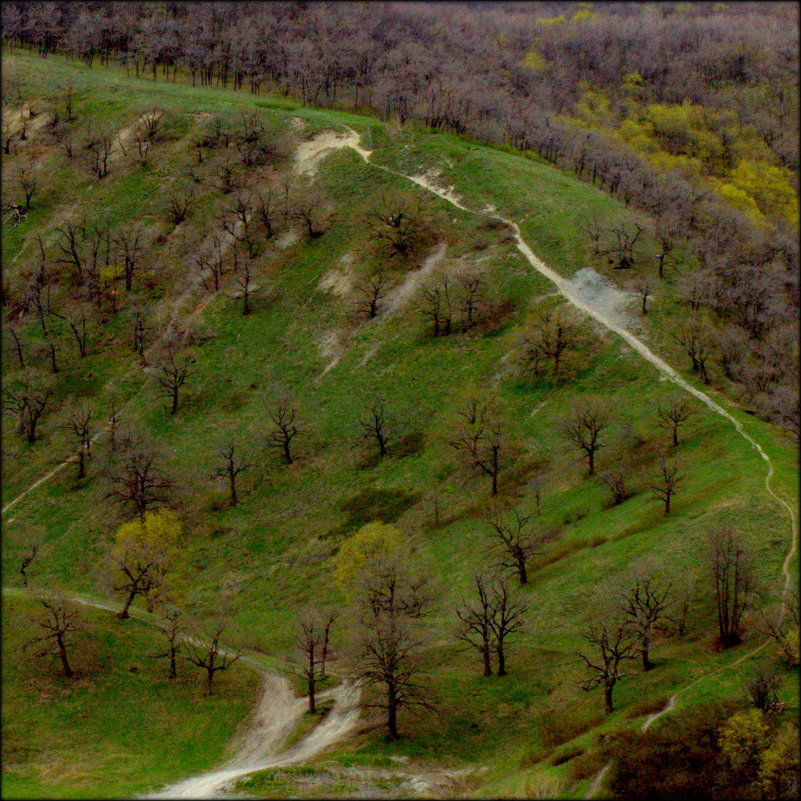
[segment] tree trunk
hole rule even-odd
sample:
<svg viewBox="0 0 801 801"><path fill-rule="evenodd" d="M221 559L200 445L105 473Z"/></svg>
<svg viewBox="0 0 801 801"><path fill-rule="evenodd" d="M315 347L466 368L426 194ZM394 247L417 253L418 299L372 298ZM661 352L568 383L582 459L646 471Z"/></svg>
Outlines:
<svg viewBox="0 0 801 801"><path fill-rule="evenodd" d="M309 677L308 680L309 706L309 713L315 713L315 681L313 677ZM313 669L313 662L311 668L309 669ZM311 658L309 662L312 662Z"/></svg>
<svg viewBox="0 0 801 801"><path fill-rule="evenodd" d="M211 668L207 668L207 674L206 689L205 693L207 697L212 695L212 690L213 676L214 670Z"/></svg>
<svg viewBox="0 0 801 801"><path fill-rule="evenodd" d="M85 476L85 454L82 446L78 453L78 471L77 478L80 479Z"/></svg>
<svg viewBox="0 0 801 801"><path fill-rule="evenodd" d="M57 635L57 642L64 675L66 677L72 677L74 674L68 662L66 649L61 635Z"/></svg>
<svg viewBox="0 0 801 801"><path fill-rule="evenodd" d="M527 575L526 562L525 555L519 555L517 559L518 569L520 580L521 587L527 585Z"/></svg>
<svg viewBox="0 0 801 801"><path fill-rule="evenodd" d="M176 415L178 407L178 388L176 387L173 391L172 398L172 402L171 413Z"/></svg>
<svg viewBox="0 0 801 801"><path fill-rule="evenodd" d="M387 722L388 726L389 736L390 740L395 740L399 739L397 728L397 723L396 719L397 715L397 700L394 687L390 687L388 690L387 706L388 716Z"/></svg>
<svg viewBox="0 0 801 801"><path fill-rule="evenodd" d="M672 428L672 436L674 448L678 446L678 435L677 437L678 424L674 424Z"/></svg>
<svg viewBox="0 0 801 801"><path fill-rule="evenodd" d="M499 642L496 647L496 652L498 660L498 668L497 675L502 676L507 675L505 668L505 658L503 650L503 646L502 642Z"/></svg>
<svg viewBox="0 0 801 801"><path fill-rule="evenodd" d="M594 475L594 450L588 450L589 470L589 475Z"/></svg>
<svg viewBox="0 0 801 801"><path fill-rule="evenodd" d="M611 713L613 711L612 696L613 686L605 686L605 706L607 714Z"/></svg>
<svg viewBox="0 0 801 801"><path fill-rule="evenodd" d="M292 463L292 459L290 454L289 441L288 439L285 439L283 443L284 457L288 465Z"/></svg>
<svg viewBox="0 0 801 801"><path fill-rule="evenodd" d="M231 506L237 506L237 500L235 480L235 475L231 472L230 477Z"/></svg>
<svg viewBox="0 0 801 801"><path fill-rule="evenodd" d="M123 608L116 616L120 619L127 619L129 616L129 608L131 605L137 594L136 589L130 592L128 597Z"/></svg>
<svg viewBox="0 0 801 801"><path fill-rule="evenodd" d="M670 506L671 494L672 494L669 490L666 492L665 499L665 515L668 515L670 511Z"/></svg>
<svg viewBox="0 0 801 801"><path fill-rule="evenodd" d="M176 650L175 646L171 646L170 653L170 671L169 678L174 680L177 676L176 661Z"/></svg>
<svg viewBox="0 0 801 801"><path fill-rule="evenodd" d="M490 659L490 654L489 643L485 641L482 649L483 663L483 676L491 676L492 674Z"/></svg>

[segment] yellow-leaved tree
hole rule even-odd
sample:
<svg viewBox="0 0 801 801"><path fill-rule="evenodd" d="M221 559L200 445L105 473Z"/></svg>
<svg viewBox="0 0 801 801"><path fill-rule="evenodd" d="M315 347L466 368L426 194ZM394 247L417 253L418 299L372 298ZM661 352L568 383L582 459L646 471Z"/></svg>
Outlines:
<svg viewBox="0 0 801 801"><path fill-rule="evenodd" d="M360 578L375 563L400 555L403 544L403 536L397 527L376 520L363 526L351 537L343 543L338 554L335 572L335 581L338 588L349 601L353 599L359 586Z"/></svg>
<svg viewBox="0 0 801 801"><path fill-rule="evenodd" d="M181 542L181 525L175 513L168 509L146 512L142 519L135 519L124 524L118 529L110 555L120 574L118 583L114 587L115 591L123 591L127 593L125 604L117 616L123 619L129 617L129 609L136 596L144 597L151 612L155 603L160 601L177 603L183 591L185 568L185 551Z"/></svg>

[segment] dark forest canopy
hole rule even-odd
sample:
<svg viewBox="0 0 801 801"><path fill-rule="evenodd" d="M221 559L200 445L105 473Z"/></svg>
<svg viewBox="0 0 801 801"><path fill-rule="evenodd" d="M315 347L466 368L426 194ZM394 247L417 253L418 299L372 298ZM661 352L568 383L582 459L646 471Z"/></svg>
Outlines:
<svg viewBox="0 0 801 801"><path fill-rule="evenodd" d="M314 3L145 2L141 3L9 2L1 10L5 46L27 46L44 56L57 51L90 65L116 63L142 79L182 81L256 93L279 92L303 104L364 110L380 117L450 131L491 144L527 151L602 187L628 205L644 209L655 218L664 259L679 244L695 259L702 298L691 298L731 328L731 341L746 337L750 362L729 376L768 418L798 429L794 367L771 363L774 344L794 340L798 301L798 6L794 3ZM767 392L760 376L767 370L774 374Z"/></svg>

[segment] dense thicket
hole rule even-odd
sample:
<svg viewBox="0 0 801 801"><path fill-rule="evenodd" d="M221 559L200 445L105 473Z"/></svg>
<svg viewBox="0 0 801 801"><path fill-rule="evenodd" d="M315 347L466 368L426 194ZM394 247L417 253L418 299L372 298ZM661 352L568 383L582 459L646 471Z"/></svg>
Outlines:
<svg viewBox="0 0 801 801"><path fill-rule="evenodd" d="M798 251L798 7L790 3L597 4L585 3L144 3L14 2L2 6L3 37L7 45L35 48L44 57L57 50L88 64L119 62L133 75L255 92L280 91L304 104L366 109L386 119L417 123L532 152L655 216L660 268L677 246L684 246L698 279L686 287L687 305L711 322L723 376L752 404L775 421L798 430L796 335Z"/></svg>

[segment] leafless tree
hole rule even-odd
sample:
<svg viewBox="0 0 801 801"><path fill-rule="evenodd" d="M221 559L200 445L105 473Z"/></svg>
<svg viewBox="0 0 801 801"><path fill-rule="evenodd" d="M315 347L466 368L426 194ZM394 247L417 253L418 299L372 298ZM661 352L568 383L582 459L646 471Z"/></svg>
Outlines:
<svg viewBox="0 0 801 801"><path fill-rule="evenodd" d="M460 625L456 635L458 639L479 650L482 654L483 670L483 676L492 676L492 670L490 657L491 653L492 633L491 621L494 613L494 609L489 588L490 580L485 574L475 574L474 581L478 597L471 602L463 600L460 606L456 610Z"/></svg>
<svg viewBox="0 0 801 801"><path fill-rule="evenodd" d="M24 587L28 587L28 578L26 572L28 568L34 560L39 552L40 546L38 542L33 542L29 550L22 559L19 570L20 574L22 577Z"/></svg>
<svg viewBox="0 0 801 801"><path fill-rule="evenodd" d="M6 329L10 334L14 341L14 345L17 353L20 369L25 369L25 364L22 347L17 333L11 325L6 325Z"/></svg>
<svg viewBox="0 0 801 801"><path fill-rule="evenodd" d="M598 238L593 244L593 251L595 256L606 256L609 264L614 266L614 269L629 269L635 264L635 246L644 230L636 223L633 231L623 227L612 227L608 229L600 229Z"/></svg>
<svg viewBox="0 0 801 801"><path fill-rule="evenodd" d="M309 702L309 713L315 713L315 691L317 682L325 678L325 663L329 647L331 626L338 616L335 611L329 611L324 614L308 610L301 614L296 644L303 661L303 667L300 673L307 683Z"/></svg>
<svg viewBox="0 0 801 801"><path fill-rule="evenodd" d="M675 632L680 638L685 635L687 627L687 620L690 604L694 593L695 585L695 580L693 576L685 576L675 591L675 595L672 614L670 616L670 620L675 624Z"/></svg>
<svg viewBox="0 0 801 801"><path fill-rule="evenodd" d="M206 671L205 696L211 696L215 674L227 669L241 657L239 653L227 650L220 645L220 638L225 628L225 622L221 620L216 625L210 642L204 644L197 635L191 638L184 639L184 646L189 662Z"/></svg>
<svg viewBox="0 0 801 801"><path fill-rule="evenodd" d="M166 651L153 655L152 658L159 659L164 658L169 660L169 669L168 676L170 680L177 678L177 657L183 645L182 640L183 629L181 623L181 613L179 609L174 608L167 611L166 616L166 622L161 624L157 624L157 627L166 640Z"/></svg>
<svg viewBox="0 0 801 801"><path fill-rule="evenodd" d="M142 521L146 512L168 500L168 493L172 486L172 482L162 476L157 466L157 456L148 448L134 444L123 453L119 464L113 463L106 471L112 487L104 497L117 500L124 508L130 506Z"/></svg>
<svg viewBox="0 0 801 801"><path fill-rule="evenodd" d="M82 629L77 610L58 591L45 596L41 596L37 599L44 608L42 615L37 620L37 624L42 631L40 635L29 640L25 644L25 648L40 643L46 643L47 647L39 655L57 654L61 663L63 675L68 678L75 675L69 663L67 649L71 644L71 636Z"/></svg>
<svg viewBox="0 0 801 801"><path fill-rule="evenodd" d="M422 314L432 322L432 333L433 337L442 336L447 336L452 332L453 324L453 310L450 292L450 285L447 276L442 276L424 288L420 307Z"/></svg>
<svg viewBox="0 0 801 801"><path fill-rule="evenodd" d="M654 575L645 575L637 578L624 596L623 603L623 612L629 622L642 659L643 670L647 671L655 666L650 659L649 652L653 633L666 619L672 601L668 600L671 593L672 582L662 585Z"/></svg>
<svg viewBox="0 0 801 801"><path fill-rule="evenodd" d="M673 446L678 447L678 428L684 422L693 414L693 409L687 401L680 397L677 397L668 399L658 407L658 427L671 431Z"/></svg>
<svg viewBox="0 0 801 801"><path fill-rule="evenodd" d="M512 569L517 572L521 586L525 586L528 580L527 571L527 562L529 558L539 552L541 548L541 543L539 539L526 531L529 524L532 520L532 516L522 516L516 508L512 512L513 518L504 517L501 513L486 521L490 525L493 548L499 555L499 567Z"/></svg>
<svg viewBox="0 0 801 801"><path fill-rule="evenodd" d="M24 197L24 208L26 212L31 208L32 199L37 189L37 181L33 171L33 166L30 162L21 167L17 175L17 181Z"/></svg>
<svg viewBox="0 0 801 801"><path fill-rule="evenodd" d="M590 398L575 404L571 416L564 420L562 426L564 435L578 448L584 452L588 460L589 475L593 475L595 468L595 455L602 446L600 440L601 432L607 428L610 422L611 414L606 404L596 398Z"/></svg>
<svg viewBox="0 0 801 801"><path fill-rule="evenodd" d="M363 279L356 284L355 289L358 295L357 305L357 314L368 319L374 319L377 315L380 301L385 297L389 281L387 274L382 270L372 270Z"/></svg>
<svg viewBox="0 0 801 801"><path fill-rule="evenodd" d="M88 134L85 142L84 147L88 154L89 164L92 171L98 179L102 179L108 175L108 163L114 146L112 133L105 131L95 131Z"/></svg>
<svg viewBox="0 0 801 801"><path fill-rule="evenodd" d="M194 359L187 356L179 363L176 362L173 350L169 348L166 360L161 366L161 373L158 377L159 384L162 388L164 394L171 399L171 414L176 414L178 409L179 390L185 383L188 373L190 365L194 363Z"/></svg>
<svg viewBox="0 0 801 801"><path fill-rule="evenodd" d="M82 312L78 319L71 317L66 318L69 327L76 341L80 358L85 358L87 354L87 337L86 314Z"/></svg>
<svg viewBox="0 0 801 801"><path fill-rule="evenodd" d="M783 595L782 601L774 612L770 614L760 612L762 627L766 635L772 639L778 644L790 666L795 667L799 660L798 631L801 620L799 613L799 594L797 589L788 588L787 592Z"/></svg>
<svg viewBox="0 0 801 801"><path fill-rule="evenodd" d="M423 665L422 643L419 636L419 619L426 614L429 598L421 581L412 581L394 561L371 565L365 574L359 599L358 620L358 674L363 681L379 688L383 698L376 705L386 711L389 738L394 740L398 739L397 718L398 710L404 706L417 705L429 706L418 678Z"/></svg>
<svg viewBox="0 0 801 801"><path fill-rule="evenodd" d="M251 285L252 271L253 265L250 257L246 255L241 261L237 279L237 283L240 288L243 301L242 312L243 316L248 316L251 310L250 299L252 290Z"/></svg>
<svg viewBox="0 0 801 801"><path fill-rule="evenodd" d="M750 563L750 557L741 541L728 526L721 526L711 532L708 539L707 566L713 582L719 635L716 639L716 646L725 649L741 643L742 627L742 616L749 603L749 595L752 583Z"/></svg>
<svg viewBox="0 0 801 801"><path fill-rule="evenodd" d="M621 662L637 657L637 643L626 620L611 620L607 618L590 626L584 638L592 649L592 654L588 656L579 652L578 656L584 661L586 667L590 672L590 676L580 684L583 690L589 691L598 686L604 686L605 707L607 714L613 712L613 690L621 675Z"/></svg>
<svg viewBox="0 0 801 801"><path fill-rule="evenodd" d="M641 308L642 314L647 314L647 301L653 290L651 280L647 274L641 274L636 277L632 283L632 289L641 297Z"/></svg>
<svg viewBox="0 0 801 801"><path fill-rule="evenodd" d="M301 223L305 227L308 239L315 239L321 236L324 232L322 225L325 200L321 192L316 186L306 187L295 186L291 195L288 216Z"/></svg>
<svg viewBox="0 0 801 801"><path fill-rule="evenodd" d="M86 473L86 461L91 458L91 442L90 423L92 415L91 407L82 403L71 410L67 426L76 440L77 471L76 480L82 479Z"/></svg>
<svg viewBox="0 0 801 801"><path fill-rule="evenodd" d="M626 488L626 476L627 472L623 466L614 466L603 472L601 476L601 481L611 494L611 500L613 505L619 505L629 497L629 493Z"/></svg>
<svg viewBox="0 0 801 801"><path fill-rule="evenodd" d="M364 220L370 239L384 247L389 258L398 257L404 260L428 240L430 230L427 218L428 210L426 201L422 195L396 191L383 193L373 208L365 215Z"/></svg>
<svg viewBox="0 0 801 801"><path fill-rule="evenodd" d="M270 444L281 450L284 461L288 464L293 463L290 446L292 441L299 432L299 427L296 423L296 410L293 404L286 398L277 402L275 409L268 409L268 413L275 427L270 434Z"/></svg>
<svg viewBox="0 0 801 801"><path fill-rule="evenodd" d="M459 413L462 421L456 437L449 441L450 446L465 456L470 467L479 474L487 475L492 480L492 495L498 495L498 478L502 468L501 453L504 444L503 429L497 413L488 402L481 402L476 399L471 399L464 410Z"/></svg>
<svg viewBox="0 0 801 801"><path fill-rule="evenodd" d="M575 326L569 321L560 309L546 311L537 317L524 341L525 356L528 367L536 376L539 372L539 366L543 360L551 360L553 377L559 378L563 354L576 346L578 334Z"/></svg>
<svg viewBox="0 0 801 801"><path fill-rule="evenodd" d="M176 226L183 222L188 216L189 209L194 193L190 186L189 188L173 188L168 196L166 212L168 221L174 226Z"/></svg>
<svg viewBox="0 0 801 801"><path fill-rule="evenodd" d="M19 421L19 433L25 436L30 444L35 443L37 426L41 418L49 408L48 404L53 390L35 385L27 376L19 388L10 388L5 391L6 408L16 415Z"/></svg>
<svg viewBox="0 0 801 801"><path fill-rule="evenodd" d="M238 184L238 179L239 165L232 161L226 153L222 161L216 168L217 185L220 191L226 195L231 193Z"/></svg>
<svg viewBox="0 0 801 801"><path fill-rule="evenodd" d="M233 444L229 444L222 449L222 456L224 460L223 465L215 470L214 477L228 478L231 498L230 506L236 506L238 502L236 487L236 479L238 475L248 469L251 465L235 458Z"/></svg>
<svg viewBox="0 0 801 801"><path fill-rule="evenodd" d="M271 190L268 189L264 194L257 192L256 197L258 201L255 205L256 217L261 223L265 239L270 239L274 236L275 230L275 221L277 214L277 204Z"/></svg>
<svg viewBox="0 0 801 801"><path fill-rule="evenodd" d="M678 325L672 336L685 350L691 361L693 372L698 374L706 385L710 382L707 371L706 362L709 353L710 337L707 324L696 314L688 321Z"/></svg>
<svg viewBox="0 0 801 801"><path fill-rule="evenodd" d="M753 672L745 683L745 689L755 708L765 712L775 711L781 703L778 696L779 678L774 667L759 663L754 668Z"/></svg>
<svg viewBox="0 0 801 801"><path fill-rule="evenodd" d="M514 595L509 586L507 578L500 574L493 583L491 590L494 613L491 619L490 623L494 636L494 643L498 665L497 676L507 675L504 650L506 638L519 632L522 628L524 621L523 616L527 609L526 603Z"/></svg>
<svg viewBox="0 0 801 801"><path fill-rule="evenodd" d="M650 485L654 497L662 501L665 506L665 516L670 513L671 500L678 490L685 477L678 464L669 462L663 454L659 460L659 465L656 476Z"/></svg>
<svg viewBox="0 0 801 801"><path fill-rule="evenodd" d="M482 307L483 299L484 280L483 276L474 274L461 275L459 279L460 295L459 299L463 317L463 327L467 330L472 329L475 323L475 317Z"/></svg>
<svg viewBox="0 0 801 801"><path fill-rule="evenodd" d="M124 274L125 288L127 292L131 292L133 279L137 261L137 253L141 236L141 232L138 227L133 227L129 229L119 231L113 238L114 243L120 248L120 253Z"/></svg>
<svg viewBox="0 0 801 801"><path fill-rule="evenodd" d="M383 399L376 397L371 406L369 414L366 419L360 420L360 424L363 430L363 437L366 439L375 439L379 449L379 457L384 457L387 453L388 435L388 424L385 415Z"/></svg>

